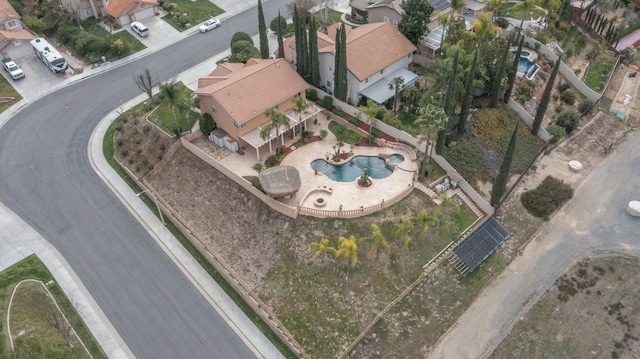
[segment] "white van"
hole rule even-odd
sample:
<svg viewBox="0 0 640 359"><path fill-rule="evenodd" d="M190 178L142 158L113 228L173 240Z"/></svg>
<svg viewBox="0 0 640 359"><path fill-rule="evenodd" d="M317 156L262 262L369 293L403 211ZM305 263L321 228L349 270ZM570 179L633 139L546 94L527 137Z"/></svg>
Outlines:
<svg viewBox="0 0 640 359"><path fill-rule="evenodd" d="M136 33L140 36L143 37L147 37L149 34L149 29L143 24L139 22L133 22L132 24L131 22L131 27L132 31Z"/></svg>

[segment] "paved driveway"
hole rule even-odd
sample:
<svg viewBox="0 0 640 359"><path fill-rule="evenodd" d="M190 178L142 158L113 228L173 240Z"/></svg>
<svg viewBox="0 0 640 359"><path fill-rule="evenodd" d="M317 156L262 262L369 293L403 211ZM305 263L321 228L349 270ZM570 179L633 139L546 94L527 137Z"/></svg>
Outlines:
<svg viewBox="0 0 640 359"><path fill-rule="evenodd" d="M545 226L520 257L516 258L494 282L484 290L470 307L429 352L428 358L487 358L519 320L544 294L567 268L580 259L596 253L609 252L640 255L640 237L638 233L640 220L625 213L625 208L629 200L640 200L640 133L635 133L591 173L576 190L573 200Z"/></svg>

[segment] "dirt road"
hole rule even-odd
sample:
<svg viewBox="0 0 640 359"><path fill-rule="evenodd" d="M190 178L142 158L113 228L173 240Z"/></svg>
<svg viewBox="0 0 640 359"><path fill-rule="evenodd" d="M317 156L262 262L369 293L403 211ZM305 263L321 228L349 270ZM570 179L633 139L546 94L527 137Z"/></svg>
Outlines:
<svg viewBox="0 0 640 359"><path fill-rule="evenodd" d="M581 258L600 251L618 251L630 254L640 255L640 237L637 233L640 226L639 219L628 216L625 212L625 207L629 200L640 200L640 133L634 133L603 162L588 175L576 191L573 200L539 232L520 257L513 261L494 283L484 290L479 297L428 353L428 358L486 358L520 319L554 283L564 270Z"/></svg>

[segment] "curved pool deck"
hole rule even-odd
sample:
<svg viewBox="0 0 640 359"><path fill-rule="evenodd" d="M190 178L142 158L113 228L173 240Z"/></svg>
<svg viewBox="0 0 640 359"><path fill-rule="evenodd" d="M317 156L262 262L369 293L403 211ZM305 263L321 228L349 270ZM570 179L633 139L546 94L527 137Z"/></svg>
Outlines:
<svg viewBox="0 0 640 359"><path fill-rule="evenodd" d="M341 205L343 210L351 210L374 205L391 199L399 195L409 187L413 185L414 175L418 169L418 163L411 160L410 154L401 150L388 148L383 150L379 147L356 146L353 150L354 155L377 156L382 152L388 155L397 153L405 157L404 162L400 163L390 176L382 179L374 179L372 186L365 188L361 187L355 182L336 182L321 173L315 173L310 164L314 160L320 158L325 159L325 154L334 152L332 147L336 142L335 137L330 135L324 140L310 143L294 151L285 157L281 164L297 167L301 180L301 187L293 198L281 199L283 203L294 206L299 204L304 207L327 210L339 210ZM318 197L323 197L327 203L321 207L317 207L314 203ZM342 150L347 152L351 149L347 144Z"/></svg>

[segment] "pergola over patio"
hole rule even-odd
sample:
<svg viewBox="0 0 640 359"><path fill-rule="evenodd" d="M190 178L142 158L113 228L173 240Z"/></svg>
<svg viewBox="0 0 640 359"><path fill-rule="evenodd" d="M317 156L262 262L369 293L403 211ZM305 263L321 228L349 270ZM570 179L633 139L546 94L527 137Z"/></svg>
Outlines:
<svg viewBox="0 0 640 359"><path fill-rule="evenodd" d="M271 124L271 121L266 123L243 135L240 138L256 149L257 160L260 161L260 147L268 143L269 145L269 151L272 152L272 146L271 142L273 139L277 139L278 135L282 136L289 130L293 129L295 137L296 129L295 131L296 126L301 125L300 129L306 128L306 121L312 117L318 118L317 116L322 110L312 102L307 101L308 108L300 114L295 113L292 109L287 111L283 114L289 119L289 126L286 128L280 128L277 132L271 133L268 138L264 139L261 137L261 133L264 128Z"/></svg>

